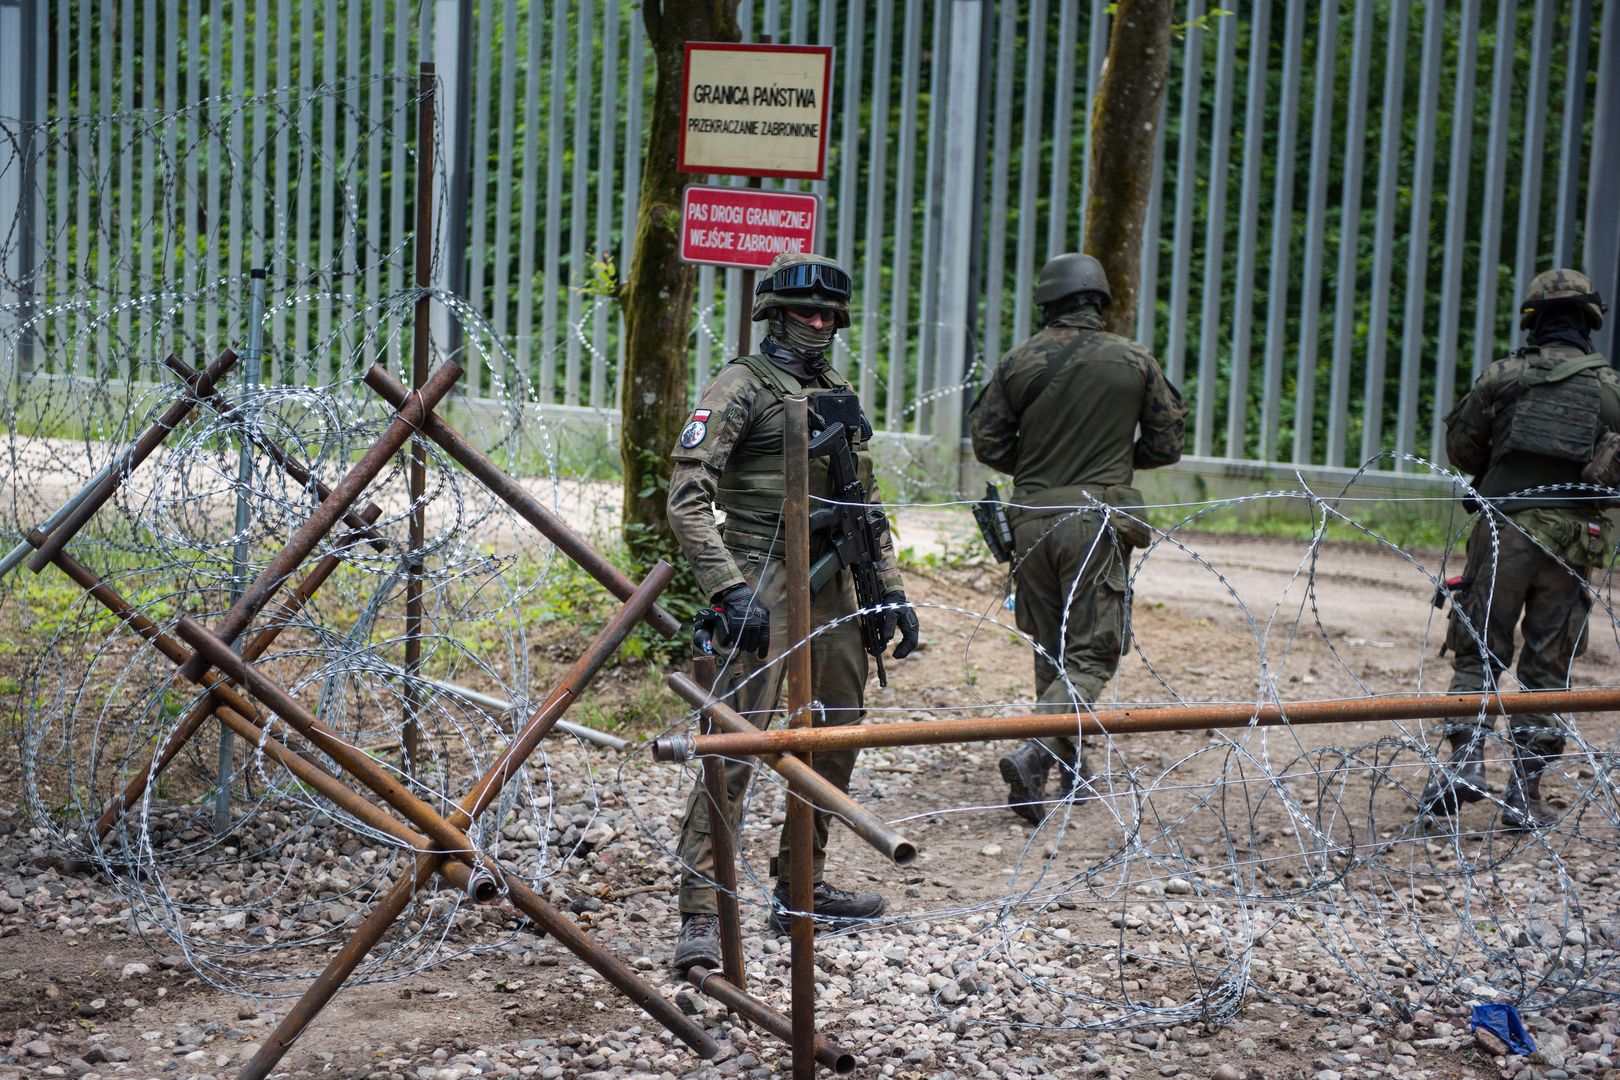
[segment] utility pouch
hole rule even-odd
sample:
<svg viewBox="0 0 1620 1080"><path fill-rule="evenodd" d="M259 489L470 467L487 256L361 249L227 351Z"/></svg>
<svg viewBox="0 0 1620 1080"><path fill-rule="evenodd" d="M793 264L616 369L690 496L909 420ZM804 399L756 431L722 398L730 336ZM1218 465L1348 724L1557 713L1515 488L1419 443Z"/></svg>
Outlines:
<svg viewBox="0 0 1620 1080"><path fill-rule="evenodd" d="M1014 547L1013 532L1005 505L1002 501L994 484L987 483L985 498L973 504L973 514L986 544L994 559L1001 564L1012 561Z"/></svg>
<svg viewBox="0 0 1620 1080"><path fill-rule="evenodd" d="M1581 480L1585 483L1608 489L1620 488L1620 433L1611 430L1605 432L1599 437L1591 459L1581 470Z"/></svg>
<svg viewBox="0 0 1620 1080"><path fill-rule="evenodd" d="M845 432L860 433L858 441L864 442L872 437L872 429L865 416L856 393L850 390L830 390L818 392L814 395L812 403L816 427L823 431L837 423L843 424Z"/></svg>

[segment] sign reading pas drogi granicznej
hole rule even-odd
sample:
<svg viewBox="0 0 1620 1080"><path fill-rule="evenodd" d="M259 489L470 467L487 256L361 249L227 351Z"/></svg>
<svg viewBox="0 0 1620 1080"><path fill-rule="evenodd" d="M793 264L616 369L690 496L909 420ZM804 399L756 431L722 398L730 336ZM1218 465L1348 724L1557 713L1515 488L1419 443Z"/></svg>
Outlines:
<svg viewBox="0 0 1620 1080"><path fill-rule="evenodd" d="M679 169L683 172L818 179L824 177L832 58L831 47L690 42L685 45L685 71Z"/></svg>

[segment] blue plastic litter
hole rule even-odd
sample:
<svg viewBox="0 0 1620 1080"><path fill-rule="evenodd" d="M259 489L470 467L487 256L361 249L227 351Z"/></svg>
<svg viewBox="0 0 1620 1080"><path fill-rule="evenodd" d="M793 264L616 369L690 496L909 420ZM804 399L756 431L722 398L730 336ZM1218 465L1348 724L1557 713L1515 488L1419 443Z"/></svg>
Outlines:
<svg viewBox="0 0 1620 1080"><path fill-rule="evenodd" d="M1485 1028L1502 1040L1513 1054L1525 1056L1534 1052L1536 1048L1515 1007L1508 1004L1494 1003L1474 1006L1472 1010L1471 1029Z"/></svg>

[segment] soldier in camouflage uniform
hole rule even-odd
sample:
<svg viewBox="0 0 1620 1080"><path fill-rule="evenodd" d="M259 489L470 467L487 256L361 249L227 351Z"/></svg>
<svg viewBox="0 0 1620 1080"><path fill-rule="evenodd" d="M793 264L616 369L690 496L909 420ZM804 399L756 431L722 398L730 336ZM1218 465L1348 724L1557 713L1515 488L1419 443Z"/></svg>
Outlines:
<svg viewBox="0 0 1620 1080"><path fill-rule="evenodd" d="M1473 485L1485 505L1469 539L1464 577L1452 585L1453 605L1445 646L1454 654L1451 692L1495 691L1500 676L1513 660L1515 626L1521 624L1524 638L1516 671L1518 683L1526 691L1568 687L1573 659L1579 652L1592 599L1589 582L1592 569L1606 564L1612 552L1603 502L1584 481L1605 432L1620 432L1620 377L1593 349L1590 332L1602 326L1604 306L1582 273L1558 268L1535 277L1522 306L1521 328L1528 331L1526 347L1491 365L1447 418L1447 453L1457 467L1475 474ZM1550 760L1563 751L1564 731L1554 714L1518 714L1509 723L1514 756L1512 775L1503 798L1503 819L1512 827L1534 830L1556 818L1541 798L1540 779ZM1447 815L1485 797L1484 747L1495 717L1448 721L1449 760L1434 770L1421 797L1424 810ZM1613 487L1613 476L1596 481Z"/></svg>
<svg viewBox="0 0 1620 1080"><path fill-rule="evenodd" d="M808 394L812 411L836 408L860 417L853 439L859 475L870 501L877 502L869 443L872 433L847 382L825 358L837 328L849 325L850 278L834 261L816 255L778 256L758 285L752 316L770 327L757 353L732 360L704 392L676 447L666 513L702 589L722 615L722 684L733 707L761 728L769 726L778 707L786 665L778 659L787 648L786 581L782 536L784 397ZM681 928L673 961L675 968L720 965L708 799L700 782L690 793L679 840ZM824 708L816 724L854 724L863 717L868 661L857 620L845 620L811 642L813 696ZM885 899L876 892L846 892L822 881L830 815L817 811L814 821L815 916L837 926L872 918L885 911ZM917 646L918 620L907 600L887 531L880 573L885 603L882 640L902 634L892 655L903 658ZM850 572L842 569L812 597L812 621L818 628L857 611ZM779 935L787 933L788 839L784 826L773 871L778 878L770 924ZM846 791L857 751L816 752L816 771ZM732 826L740 821L752 767L741 761L726 767ZM825 457L811 461L811 499L832 495ZM812 563L828 548L826 536L811 536ZM715 509L725 512L724 525L716 527Z"/></svg>
<svg viewBox="0 0 1620 1080"><path fill-rule="evenodd" d="M1134 470L1170 465L1182 456L1185 408L1179 393L1144 346L1103 330L1102 310L1111 300L1104 269L1091 255L1065 254L1052 259L1042 270L1033 298L1042 309L1043 329L1004 356L968 416L975 455L981 463L1015 477L1009 512L1014 532L1017 624L1037 645L1034 662L1039 711L1069 713L1094 700L1113 675L1129 639L1125 590L1132 549L1148 542L1146 527L1125 515L1073 508L1089 505L1140 507L1144 499L1132 485ZM1053 764L1060 766L1061 796L1086 776L1082 754L1073 737L1032 740L999 761L1013 811L1036 824L1044 818L1046 784Z"/></svg>

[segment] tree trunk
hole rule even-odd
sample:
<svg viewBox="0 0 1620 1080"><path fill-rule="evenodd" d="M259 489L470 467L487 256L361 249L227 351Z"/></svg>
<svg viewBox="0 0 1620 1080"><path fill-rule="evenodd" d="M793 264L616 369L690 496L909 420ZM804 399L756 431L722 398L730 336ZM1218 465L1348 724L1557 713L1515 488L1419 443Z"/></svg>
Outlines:
<svg viewBox="0 0 1620 1080"><path fill-rule="evenodd" d="M688 41L740 41L736 16L737 0L644 0L641 11L656 65L656 81L642 179L634 249L621 294L626 333L620 448L623 468L623 534L633 558L644 565L675 550L664 512L671 455L688 410L688 340L693 326L696 267L679 261L681 189L687 178L677 171L684 45Z"/></svg>
<svg viewBox="0 0 1620 1080"><path fill-rule="evenodd" d="M1151 186L1156 130L1168 81L1172 0L1121 0L1114 15L1107 55L1093 107L1091 161L1085 217L1086 250L1104 265L1112 292L1112 304L1105 311L1107 330L1127 335L1134 329L1144 223Z"/></svg>

